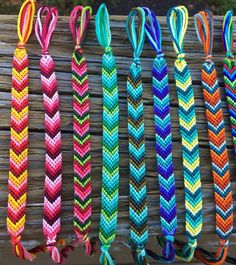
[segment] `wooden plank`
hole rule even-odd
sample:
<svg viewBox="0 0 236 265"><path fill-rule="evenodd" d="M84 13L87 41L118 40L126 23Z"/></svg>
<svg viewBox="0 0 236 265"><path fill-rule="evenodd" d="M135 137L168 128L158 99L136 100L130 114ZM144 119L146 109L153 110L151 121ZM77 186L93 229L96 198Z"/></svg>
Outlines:
<svg viewBox="0 0 236 265"><path fill-rule="evenodd" d="M30 128L29 179L26 229L24 235L25 240L31 239L34 232L34 243L42 240L42 218L44 171L44 117L39 68L40 52L39 46L34 35L28 45L28 50L30 57ZM73 216L73 188L72 147L72 97L70 63L73 48L73 44L68 24L68 17L61 17L58 22L51 46L51 53L55 60L60 98L60 106L62 122L63 156L63 189L62 236L71 236L73 232L72 222ZM5 227L9 154L9 136L11 88L11 73L12 55L17 42L16 27L16 16L2 16L0 18L0 75L1 79L0 92L0 173L1 177L0 182L0 233L2 241L8 239ZM117 60L120 104L120 126L119 130L121 159L120 164L120 186L118 235L127 236L129 232L128 213L128 158L126 83L126 79L132 54L125 30L125 17L111 16L112 40L113 50ZM203 235L215 234L215 218L212 177L211 172L206 118L201 86L200 70L203 59L203 51L197 39L191 18L186 36L185 45L186 58L191 70L194 85L201 158L201 169L204 205L203 210L204 218ZM95 236L99 228L102 155L102 115L101 64L102 49L97 43L94 30L94 19L92 19L84 45L84 52L88 61L90 84L92 158L93 198L93 220L92 232ZM141 61L143 69L143 94L145 113L145 121L147 180L149 215L149 230L151 235L155 235L160 232L159 209L159 191L156 176L156 169L152 90L151 85L151 72L154 53L146 41L144 48ZM173 156L176 179L178 215L178 235L184 235L184 197L182 167L181 148L177 109L178 104L173 73L173 65L176 56L174 52L164 17L159 17L163 31L163 49L166 54L169 70L169 79L171 95L171 107L174 148ZM222 98L230 160L233 192L236 199L236 164L231 136L229 119L222 76L222 62L224 55L221 40L222 17L216 17L215 22L214 41L214 59L219 78ZM120 251L117 245L113 250ZM232 242L236 243L235 236ZM125 261L127 265L129 261Z"/></svg>

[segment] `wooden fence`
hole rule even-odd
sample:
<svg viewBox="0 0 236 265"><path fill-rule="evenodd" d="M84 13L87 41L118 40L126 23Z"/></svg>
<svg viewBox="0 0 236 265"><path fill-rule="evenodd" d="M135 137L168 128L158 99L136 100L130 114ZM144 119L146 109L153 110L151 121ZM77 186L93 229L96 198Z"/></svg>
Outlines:
<svg viewBox="0 0 236 265"><path fill-rule="evenodd" d="M27 46L30 59L30 118L29 177L28 188L27 221L23 239L42 241L42 220L44 169L44 116L39 67L40 56L41 52L34 36ZM63 189L62 236L68 236L73 234L73 179L72 124L72 96L70 62L73 49L73 43L68 23L69 17L60 17L51 45L51 53L55 60L60 100L61 122L63 146ZM192 19L191 17L185 40L184 49L186 53L186 59L190 68L194 86L201 159L201 169L203 196L203 224L202 241L209 247L217 245L217 241L205 243L205 236L211 234L214 239L215 229L215 217L213 191L213 184L204 104L201 85L200 68L204 59L203 50L197 39ZM5 222L6 214L8 169L9 165L9 142L10 134L9 130L11 98L11 77L12 55L17 43L16 16L0 16L0 240L4 241L8 239ZM128 186L129 172L127 126L127 109L126 80L132 57L132 51L127 39L125 28L125 17L111 16L112 43L113 51L117 61L118 73L120 117L119 127L120 150L120 182L118 235L126 237L129 233L128 208ZM92 233L97 234L99 225L102 158L102 101L101 78L101 59L103 52L96 39L94 28L94 19L92 19L83 47L88 63L89 79L90 83L92 162L93 198L93 218ZM146 41L141 58L141 62L143 70L143 92L145 125L146 151L147 183L149 216L148 221L150 235L155 235L160 232L159 209L159 191L156 168L154 128L152 91L151 86L151 72L154 53ZM163 34L163 49L166 55L169 68L169 80L171 96L171 107L173 135L173 151L177 193L178 225L177 235L185 235L185 214L181 147L177 109L178 104L173 73L174 61L176 57L164 17L160 17ZM222 30L222 17L215 17L213 57L219 77L229 152L232 183L232 188L234 192L234 204L236 207L236 164L232 141L222 76L223 57L224 57L221 34ZM236 242L234 233L232 244Z"/></svg>

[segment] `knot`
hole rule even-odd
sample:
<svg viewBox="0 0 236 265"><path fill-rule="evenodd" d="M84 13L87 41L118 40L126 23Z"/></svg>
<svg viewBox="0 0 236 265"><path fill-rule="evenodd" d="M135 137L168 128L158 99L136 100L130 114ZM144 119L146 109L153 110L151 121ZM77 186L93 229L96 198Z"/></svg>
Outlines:
<svg viewBox="0 0 236 265"><path fill-rule="evenodd" d="M49 53L48 49L44 48L42 50L42 55L44 56L49 55Z"/></svg>
<svg viewBox="0 0 236 265"><path fill-rule="evenodd" d="M25 43L19 42L18 41L17 48L20 49L25 49Z"/></svg>
<svg viewBox="0 0 236 265"><path fill-rule="evenodd" d="M141 257L145 257L146 256L146 252L145 248L140 248L142 249L137 249L135 250L138 256Z"/></svg>
<svg viewBox="0 0 236 265"><path fill-rule="evenodd" d="M222 247L226 247L227 248L229 244L229 240L223 240L221 238L219 242L221 248Z"/></svg>
<svg viewBox="0 0 236 265"><path fill-rule="evenodd" d="M169 241L173 243L174 241L174 236L172 235L166 235L165 237L166 241Z"/></svg>
<svg viewBox="0 0 236 265"><path fill-rule="evenodd" d="M226 53L226 57L233 58L234 57L232 51L227 51Z"/></svg>
<svg viewBox="0 0 236 265"><path fill-rule="evenodd" d="M19 237L12 237L11 240L12 244L15 245L19 244L19 243L21 240L21 236L17 236Z"/></svg>
<svg viewBox="0 0 236 265"><path fill-rule="evenodd" d="M211 62L212 60L212 54L208 54L205 58L206 63L207 62Z"/></svg>
<svg viewBox="0 0 236 265"><path fill-rule="evenodd" d="M164 57L164 54L162 50L158 51L158 53L156 54L156 58L159 58L157 59Z"/></svg>
<svg viewBox="0 0 236 265"><path fill-rule="evenodd" d="M81 46L77 44L75 47L75 51L78 51L81 55L83 52L83 50Z"/></svg>
<svg viewBox="0 0 236 265"><path fill-rule="evenodd" d="M190 248L195 249L197 246L197 241L195 240L191 240L193 241L189 241L188 244Z"/></svg>
<svg viewBox="0 0 236 265"><path fill-rule="evenodd" d="M101 246L101 250L104 254L104 252L108 252L110 248L110 245L103 245Z"/></svg>
<svg viewBox="0 0 236 265"><path fill-rule="evenodd" d="M110 46L106 46L108 47L105 47L105 53L108 54L112 52L112 48Z"/></svg>
<svg viewBox="0 0 236 265"><path fill-rule="evenodd" d="M182 60L185 58L185 53L181 52L177 54L177 59L181 61Z"/></svg>
<svg viewBox="0 0 236 265"><path fill-rule="evenodd" d="M136 65L140 65L140 58L138 57L134 57L133 61L135 64Z"/></svg>

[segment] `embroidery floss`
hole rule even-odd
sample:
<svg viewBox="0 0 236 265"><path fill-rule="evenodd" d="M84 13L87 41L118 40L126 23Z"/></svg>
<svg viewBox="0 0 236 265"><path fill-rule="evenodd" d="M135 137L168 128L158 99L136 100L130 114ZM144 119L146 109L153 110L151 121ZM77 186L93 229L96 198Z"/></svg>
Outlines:
<svg viewBox="0 0 236 265"><path fill-rule="evenodd" d="M111 43L111 36L109 20L109 15L105 4L102 4L97 12L95 24L96 24L96 33L99 44L104 48L105 52L103 56L102 67L102 78L103 100L103 161L102 176L101 213L99 235L102 253L100 257L100 263L103 265L113 265L114 263L112 258L109 252L111 245L115 238L117 227L118 201L119 195L119 152L118 133L119 111L118 96L117 73L116 63L112 52Z"/></svg>
<svg viewBox="0 0 236 265"><path fill-rule="evenodd" d="M173 262L175 258L175 250L173 245L175 232L177 225L176 207L175 186L175 181L172 156L172 135L171 130L170 107L170 100L168 84L168 71L166 61L162 49L162 38L160 25L154 12L147 8L143 8L147 16L145 26L147 36L152 47L156 53L156 57L154 61L152 73L153 77L153 83L152 87L153 89L154 111L155 127L156 141L156 149L157 167L160 190L160 215L162 232L165 238L166 243L164 248L162 257L147 249L147 254L157 260L165 262Z"/></svg>
<svg viewBox="0 0 236 265"><path fill-rule="evenodd" d="M45 146L46 150L45 165L44 201L43 233L46 240L46 248L55 264L60 262L60 254L56 246L58 244L57 239L57 234L59 233L61 226L60 222L61 204L62 172L61 132L60 127L59 98L57 89L57 85L54 62L49 53L49 47L52 35L55 28L58 17L58 12L56 8L52 8L45 6L39 9L35 26L35 33L42 50L42 57L40 61L41 78L44 103L45 117ZM45 15L44 24L42 21L42 16Z"/></svg>
<svg viewBox="0 0 236 265"><path fill-rule="evenodd" d="M223 39L224 49L226 53L225 56L224 60L223 73L225 88L227 99L230 118L231 126L231 128L233 139L235 155L236 155L236 67L234 57L232 53L233 39L234 24L233 21L233 11L231 10L226 13L226 14L224 18L223 29Z"/></svg>
<svg viewBox="0 0 236 265"><path fill-rule="evenodd" d="M130 174L129 187L130 193L129 198L130 239L130 243L134 259L136 265L140 265L147 264L145 246L148 239L147 216L146 192L145 169L145 150L144 129L143 112L142 89L142 75L141 77L142 69L140 63L140 56L144 44L145 28L145 11L140 7L132 9L127 18L126 25L127 34L133 50L134 59L130 67L130 71L127 80L128 113L128 129L129 143L130 165ZM136 33L135 25L137 16L138 18L138 29Z"/></svg>
<svg viewBox="0 0 236 265"><path fill-rule="evenodd" d="M35 257L35 251L27 251L22 244L21 239L25 224L26 218L25 210L26 206L28 169L28 99L29 97L28 92L29 88L28 65L29 64L28 57L25 46L32 32L35 9L35 0L26 0L22 6L18 18L17 33L18 31L19 42L14 53L12 75L12 85L11 126L10 153L9 175L8 186L9 190L8 201L8 206L7 229L10 236L14 254L20 258L32 261Z"/></svg>
<svg viewBox="0 0 236 265"><path fill-rule="evenodd" d="M71 13L70 18L70 27L75 46L75 50L72 57L72 77L73 99L73 109L74 113L73 118L73 130L74 164L74 230L76 238L73 240L72 244L65 247L61 252L63 258L68 257L69 253L75 249L79 244L83 244L85 248L85 254L89 256L93 254L93 248L88 234L91 224L92 205L91 204L91 155L89 123L89 88L87 68L87 64L81 46L83 40L86 33L87 27L91 17L92 11L90 6L82 7L84 6L76 6Z"/></svg>
<svg viewBox="0 0 236 265"><path fill-rule="evenodd" d="M184 38L188 23L188 10L183 6L178 6L169 10L167 16L167 22L172 39L174 48L177 54L177 59L175 62L174 74L176 82L177 91L179 106L179 116L180 130L182 141L183 167L185 192L185 205L186 211L185 215L186 221L186 235L189 243L185 243L175 240L176 248L176 256L179 258L189 262L191 261L197 244L197 239L200 234L202 226L202 194L201 187L200 164L198 134L196 124L196 118L194 98L194 92L190 72L187 64L185 60L185 55L183 51Z"/></svg>
<svg viewBox="0 0 236 265"><path fill-rule="evenodd" d="M224 263L227 256L227 251L229 242L228 241L233 229L233 212L232 195L230 179L229 162L226 143L226 139L220 94L219 85L215 68L212 58L213 34L213 14L209 11L203 11L194 16L196 31L200 42L203 46L206 57L206 59L202 66L202 84L206 110L206 115L208 123L208 134L210 147L210 151L212 163L212 170L214 185L214 191L216 207L216 232L219 238L219 246L215 255L200 248L197 248L195 252L195 257L205 264L211 265L215 264L219 265Z"/></svg>

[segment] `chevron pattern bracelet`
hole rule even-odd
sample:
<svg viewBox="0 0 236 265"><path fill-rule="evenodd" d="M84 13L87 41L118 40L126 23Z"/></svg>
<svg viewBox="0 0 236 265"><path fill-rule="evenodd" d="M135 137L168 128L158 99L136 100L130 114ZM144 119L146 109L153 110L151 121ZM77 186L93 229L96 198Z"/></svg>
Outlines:
<svg viewBox="0 0 236 265"><path fill-rule="evenodd" d="M147 254L157 260L168 263L174 261L175 257L175 252L173 243L174 241L174 235L176 230L177 222L175 188L175 180L173 167L172 150L172 135L171 130L170 107L170 100L168 84L168 77L166 60L165 60L161 45L162 39L160 25L153 11L151 11L147 8L144 8L147 17L145 26L146 30L146 34L151 45L156 53L156 57L154 61L152 73L153 77L152 87L153 91L154 111L156 142L157 167L160 190L160 215L162 232L165 238L165 245L163 251L163 256L160 256L150 250L147 250Z"/></svg>
<svg viewBox="0 0 236 265"><path fill-rule="evenodd" d="M206 116L208 123L208 135L210 147L210 152L212 163L212 170L214 185L214 192L216 208L216 232L219 238L219 246L215 255L200 248L196 249L195 257L205 264L209 265L218 264L216 265L224 264L227 255L228 241L233 229L233 212L232 195L230 179L229 163L223 115L221 104L219 85L215 67L212 61L213 33L213 15L209 10L200 12L194 17L197 34L200 42L203 46L206 57L206 59L202 66L202 84L206 110Z"/></svg>
<svg viewBox="0 0 236 265"><path fill-rule="evenodd" d="M183 52L184 37L188 23L188 11L183 5L169 10L167 16L167 21L170 33L172 37L174 48L177 54L177 59L175 62L174 74L176 82L177 91L179 106L179 116L180 130L182 141L183 167L184 173L185 199L185 204L186 212L185 216L186 220L186 235L189 242L186 244L175 239L176 249L176 256L188 262L192 260L197 243L197 239L200 234L202 226L202 195L201 186L200 163L198 137L198 133L196 125L196 118L194 97L194 93L192 85L191 75L187 64L185 60L185 55Z"/></svg>

